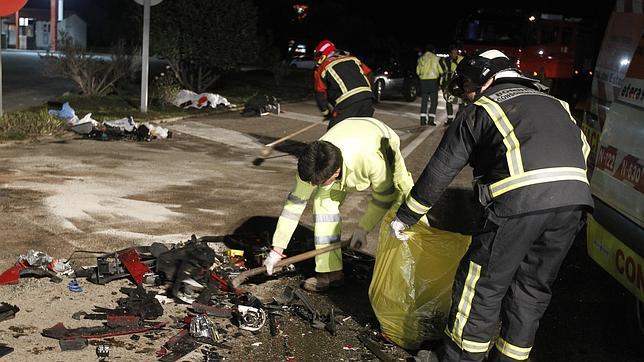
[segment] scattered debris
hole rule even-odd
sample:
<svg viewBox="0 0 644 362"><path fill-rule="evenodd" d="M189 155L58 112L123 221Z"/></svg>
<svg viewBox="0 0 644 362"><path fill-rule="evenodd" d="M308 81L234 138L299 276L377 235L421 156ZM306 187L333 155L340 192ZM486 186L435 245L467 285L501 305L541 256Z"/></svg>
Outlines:
<svg viewBox="0 0 644 362"><path fill-rule="evenodd" d="M152 323L139 320L135 325L115 326L111 326L106 323L102 326L88 327L82 327L73 329L69 329L64 326L63 323L58 323L52 327L43 330L41 335L56 339L66 339L85 338L89 339L94 338L100 338L144 332L161 328L165 326L166 322L158 322Z"/></svg>
<svg viewBox="0 0 644 362"><path fill-rule="evenodd" d="M82 289L76 279L72 279L68 284L68 289L73 292L78 293L78 292L82 292Z"/></svg>
<svg viewBox="0 0 644 362"><path fill-rule="evenodd" d="M222 106L234 109L235 105L231 104L227 99L217 94L209 93L204 93L198 94L192 91L184 89L178 92L173 103L175 106L183 108L191 108L189 107L200 109L204 107L216 108Z"/></svg>
<svg viewBox="0 0 644 362"><path fill-rule="evenodd" d="M97 357L101 360L103 360L109 357L110 351L110 346L111 345L102 343L96 346L96 353Z"/></svg>
<svg viewBox="0 0 644 362"><path fill-rule="evenodd" d="M262 264L268 250L266 239L236 235L221 237L197 237L193 234L189 240L173 244L157 243L105 253L74 251L99 254L96 258L96 265L71 268L69 261L55 259L42 252L31 250L20 258L15 268L19 272L31 267L56 275L54 269L62 273L72 270L67 287L74 292L82 291L79 278L86 278L92 283L103 285L115 280L128 278L133 286L119 288L126 297L116 298L116 307L94 306L91 312L77 311L71 317L75 320L95 320L103 323L89 327L68 328L61 322L42 330L41 335L59 340L61 351L83 350L89 344L97 347L96 352L99 359L107 361L113 348L137 349L135 353L150 353L150 347L138 348L132 343L154 344L150 341L166 338L161 329L171 328L178 331L157 352L160 361L177 361L200 347L205 361L217 361L229 358L220 351L231 351L234 338L246 338L265 331L275 338L275 343L283 343L283 358L288 361L295 360L294 351L289 344L287 332L294 317L303 320L311 328L301 336L311 336L315 329L328 332L332 336L340 335L341 328L351 328L356 323L343 327L352 318L332 307L325 315L316 306L314 297L300 289L288 286L268 302L262 301L252 294L234 287L233 280L241 274ZM164 321L158 319L164 315L164 304L178 302L189 303L184 318L169 314ZM13 317L19 308L0 302L0 321ZM384 355L382 343L370 339L364 344L379 358ZM130 335L127 345L117 339L97 340L120 335ZM244 341L254 348L267 341ZM345 344L343 349L349 351L360 350L350 344ZM8 348L0 344L0 355ZM362 261L361 256L349 256L354 260ZM369 272L367 264L362 271Z"/></svg>
<svg viewBox="0 0 644 362"><path fill-rule="evenodd" d="M141 141L149 141L153 139L164 139L172 137L172 132L162 127L149 124L150 123L137 124L131 115L120 119L100 122L92 119L92 113L86 114L83 118L79 119L74 110L67 101L62 104L58 102L48 102L48 113L65 121L72 131L78 134L91 138L105 141L115 139L129 139Z"/></svg>
<svg viewBox="0 0 644 362"><path fill-rule="evenodd" d="M8 304L9 303L0 302L0 322L14 318L16 313L20 310L17 306Z"/></svg>
<svg viewBox="0 0 644 362"><path fill-rule="evenodd" d="M267 95L256 95L248 100L245 104L244 109L240 114L244 117L255 117L267 115L271 113L275 114L279 114L281 111L281 109L279 101L276 97Z"/></svg>
<svg viewBox="0 0 644 362"><path fill-rule="evenodd" d="M14 348L7 346L6 344L0 343L0 358L7 355L15 350L14 349Z"/></svg>
<svg viewBox="0 0 644 362"><path fill-rule="evenodd" d="M266 312L260 308L249 307L251 306L238 305L238 318L239 328L253 332L260 330L266 322L267 318Z"/></svg>
<svg viewBox="0 0 644 362"><path fill-rule="evenodd" d="M61 275L68 274L68 263L56 260L45 253L40 251L30 250L26 254L19 257L15 265L0 274L0 285L11 284L17 284L20 278L29 276L40 277L49 277L52 282L61 282L62 280L54 269L61 271Z"/></svg>
<svg viewBox="0 0 644 362"><path fill-rule="evenodd" d="M72 351L81 350L87 347L88 345L88 340L84 338L78 338L74 339L63 339L59 340L59 345L61 349L61 351Z"/></svg>

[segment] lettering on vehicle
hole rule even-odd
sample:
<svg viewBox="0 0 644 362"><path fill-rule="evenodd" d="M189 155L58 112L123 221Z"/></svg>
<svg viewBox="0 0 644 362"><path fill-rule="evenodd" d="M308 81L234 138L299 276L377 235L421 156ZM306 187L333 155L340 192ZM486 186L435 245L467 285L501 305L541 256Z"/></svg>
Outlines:
<svg viewBox="0 0 644 362"><path fill-rule="evenodd" d="M621 248L616 250L615 259L616 267L619 273L623 275L633 286L643 292L644 292L644 275L642 269L642 265L635 260L632 256L626 255Z"/></svg>
<svg viewBox="0 0 644 362"><path fill-rule="evenodd" d="M626 155L623 159L613 176L618 180L632 184L636 190L644 193L644 179L641 178L642 172L642 165L637 157L630 155Z"/></svg>
<svg viewBox="0 0 644 362"><path fill-rule="evenodd" d="M639 87L629 82L628 84L625 84L621 91L620 96L627 100L633 101L637 103L641 103L644 99L644 91Z"/></svg>
<svg viewBox="0 0 644 362"><path fill-rule="evenodd" d="M596 168L607 171L613 172L617 155L617 148L610 146L600 146L598 151L596 164Z"/></svg>

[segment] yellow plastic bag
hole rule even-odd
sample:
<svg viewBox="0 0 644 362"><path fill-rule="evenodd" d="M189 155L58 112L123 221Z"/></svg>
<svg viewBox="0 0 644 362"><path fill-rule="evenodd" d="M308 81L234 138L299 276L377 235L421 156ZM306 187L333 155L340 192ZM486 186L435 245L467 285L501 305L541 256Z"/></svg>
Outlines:
<svg viewBox="0 0 644 362"><path fill-rule="evenodd" d="M393 342L406 349L417 349L423 341L441 338L449 309L454 276L460 260L465 253L471 241L471 236L440 230L418 223L405 232L411 238L407 241L403 242L389 235L389 225L395 214L396 208L392 208L383 219L380 230L378 247L373 275L369 290L369 298L376 316L380 323L382 333Z"/></svg>

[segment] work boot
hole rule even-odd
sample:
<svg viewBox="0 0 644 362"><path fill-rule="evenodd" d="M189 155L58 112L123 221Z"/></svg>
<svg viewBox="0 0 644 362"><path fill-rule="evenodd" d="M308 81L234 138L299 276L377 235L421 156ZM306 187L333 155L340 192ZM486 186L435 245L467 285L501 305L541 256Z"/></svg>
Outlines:
<svg viewBox="0 0 644 362"><path fill-rule="evenodd" d="M342 271L333 271L335 272L317 273L316 272L316 276L306 279L303 283L302 288L309 291L316 292L322 292L327 290L330 288L342 286L344 283L344 276Z"/></svg>
<svg viewBox="0 0 644 362"><path fill-rule="evenodd" d="M427 124L427 118L425 117L420 117L420 125L422 126L426 126Z"/></svg>
<svg viewBox="0 0 644 362"><path fill-rule="evenodd" d="M434 118L430 118L428 123L427 124L431 126L436 126L437 124L435 123Z"/></svg>

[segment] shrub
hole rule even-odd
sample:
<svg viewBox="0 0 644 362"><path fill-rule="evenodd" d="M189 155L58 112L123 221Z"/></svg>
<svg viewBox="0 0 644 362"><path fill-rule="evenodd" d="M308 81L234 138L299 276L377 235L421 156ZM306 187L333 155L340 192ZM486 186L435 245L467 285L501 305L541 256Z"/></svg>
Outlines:
<svg viewBox="0 0 644 362"><path fill-rule="evenodd" d="M166 71L155 77L152 82L151 91L152 100L161 106L166 106L170 104L175 100L176 96L181 89L181 87L172 70L168 65Z"/></svg>

